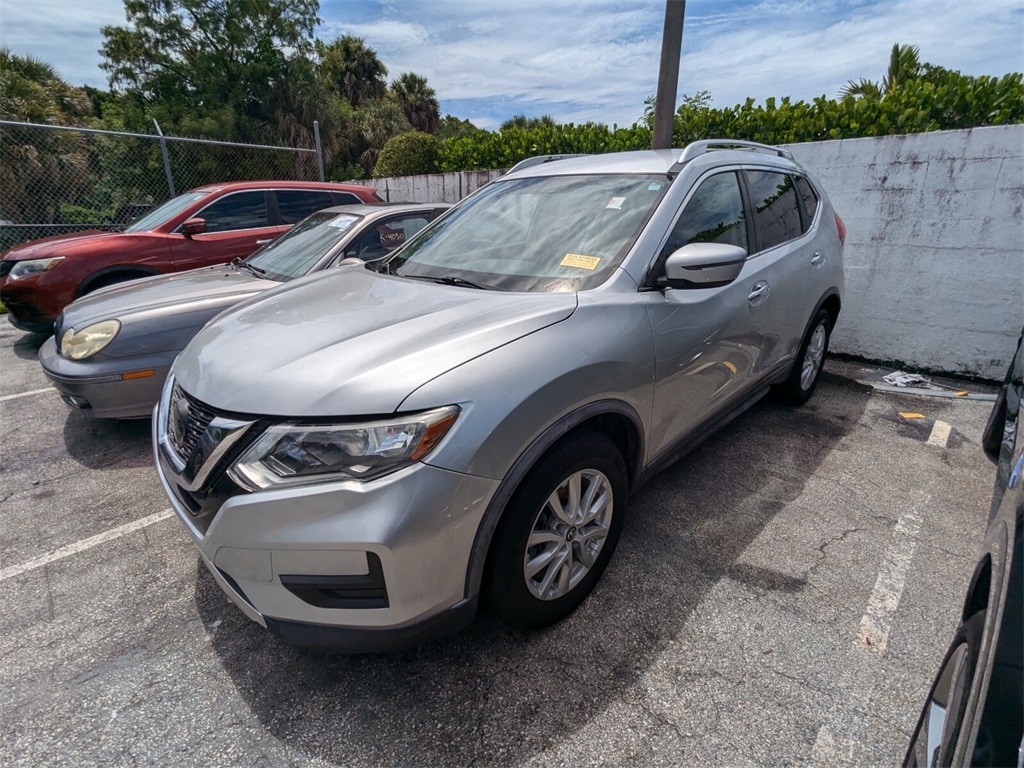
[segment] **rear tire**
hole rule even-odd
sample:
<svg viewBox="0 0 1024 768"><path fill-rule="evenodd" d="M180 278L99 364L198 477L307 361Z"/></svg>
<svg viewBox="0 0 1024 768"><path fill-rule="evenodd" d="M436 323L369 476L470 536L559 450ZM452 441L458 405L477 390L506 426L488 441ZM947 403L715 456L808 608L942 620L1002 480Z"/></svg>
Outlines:
<svg viewBox="0 0 1024 768"><path fill-rule="evenodd" d="M806 402L812 395L820 378L828 348L833 322L831 314L826 309L820 309L815 315L800 347L791 372L786 381L776 387L776 393L779 399L791 405L798 406Z"/></svg>
<svg viewBox="0 0 1024 768"><path fill-rule="evenodd" d="M538 628L560 620L577 608L598 583L614 551L623 526L628 484L623 456L608 438L588 430L568 436L540 459L513 494L495 533L487 568L484 592L487 606L509 625L525 629Z"/></svg>

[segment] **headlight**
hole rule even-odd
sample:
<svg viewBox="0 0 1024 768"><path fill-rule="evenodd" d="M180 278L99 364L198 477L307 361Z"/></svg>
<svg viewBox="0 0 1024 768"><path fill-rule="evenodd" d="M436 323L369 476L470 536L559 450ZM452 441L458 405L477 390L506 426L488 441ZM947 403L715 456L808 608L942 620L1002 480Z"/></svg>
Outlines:
<svg viewBox="0 0 1024 768"><path fill-rule="evenodd" d="M22 279L27 277L49 271L57 267L64 259L64 257L52 257L54 258L32 260L16 261L9 274L9 280L15 280Z"/></svg>
<svg viewBox="0 0 1024 768"><path fill-rule="evenodd" d="M70 328L63 333L60 339L60 353L63 357L74 360L81 360L95 354L104 348L115 338L121 327L120 322L116 320L108 320L91 325L80 331Z"/></svg>
<svg viewBox="0 0 1024 768"><path fill-rule="evenodd" d="M237 462L229 471L230 478L250 491L287 485L334 481L345 479L367 480L382 476L425 457L436 445L454 422L460 410L456 405L410 416L372 422L341 425L313 425L282 424L270 427Z"/></svg>

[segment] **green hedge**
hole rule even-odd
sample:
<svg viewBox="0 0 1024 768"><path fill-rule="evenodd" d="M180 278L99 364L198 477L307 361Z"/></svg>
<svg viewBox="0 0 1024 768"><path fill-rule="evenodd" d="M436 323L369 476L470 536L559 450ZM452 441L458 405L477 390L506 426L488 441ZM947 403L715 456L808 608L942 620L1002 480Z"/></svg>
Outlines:
<svg viewBox="0 0 1024 768"><path fill-rule="evenodd" d="M415 130L400 134L391 138L384 144L373 170L373 178L380 178L426 174L436 172L439 167L439 160L442 149L442 141L434 135Z"/></svg>
<svg viewBox="0 0 1024 768"><path fill-rule="evenodd" d="M533 129L510 128L499 132L480 131L479 133L445 142L441 158L441 169L446 172L468 170L506 168L527 157L549 154L590 154L650 148L651 134L649 127L638 125L623 129L611 129L603 125L578 125L571 124L546 125Z"/></svg>
<svg viewBox="0 0 1024 768"><path fill-rule="evenodd" d="M733 138L780 144L957 129L1024 122L1024 86L1020 72L998 77L972 77L952 72L931 80L906 81L880 99L848 97L839 101L820 97L811 102L769 99L757 106L752 98L734 107L717 109L685 103L676 113L673 139L676 147L704 138ZM650 148L651 134L650 127L640 122L628 128L611 129L602 125L556 125L527 130L512 128L498 132L485 131L444 142L440 163L442 171L506 168L527 157L544 154L599 153Z"/></svg>

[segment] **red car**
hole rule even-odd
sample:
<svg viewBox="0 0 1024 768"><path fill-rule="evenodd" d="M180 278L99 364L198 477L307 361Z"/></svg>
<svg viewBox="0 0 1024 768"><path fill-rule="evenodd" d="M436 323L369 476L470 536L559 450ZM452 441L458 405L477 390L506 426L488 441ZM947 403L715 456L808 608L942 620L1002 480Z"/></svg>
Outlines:
<svg viewBox="0 0 1024 768"><path fill-rule="evenodd" d="M246 257L262 245L316 210L339 204L382 202L373 189L359 185L287 181L258 181L202 186L172 199L133 222L122 232L91 231L47 238L19 245L7 251L0 261L0 300L7 308L13 326L34 333L50 333L56 318L65 306L82 295L108 285L146 276L204 267Z"/></svg>

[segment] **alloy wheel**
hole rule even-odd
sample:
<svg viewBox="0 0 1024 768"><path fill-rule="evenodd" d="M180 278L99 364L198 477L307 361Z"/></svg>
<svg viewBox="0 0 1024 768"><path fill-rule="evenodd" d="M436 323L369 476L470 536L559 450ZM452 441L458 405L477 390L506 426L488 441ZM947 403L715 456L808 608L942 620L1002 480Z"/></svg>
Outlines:
<svg viewBox="0 0 1024 768"><path fill-rule="evenodd" d="M824 356L826 339L826 329L823 323L819 323L814 330L807 346L803 360L800 381L800 385L803 390L809 389L814 382L821 367Z"/></svg>
<svg viewBox="0 0 1024 768"><path fill-rule="evenodd" d="M571 592L592 568L608 536L614 508L612 485L604 473L594 469L583 469L568 475L548 496L535 518L527 543L523 566L523 574L530 593L540 600L556 600Z"/></svg>

